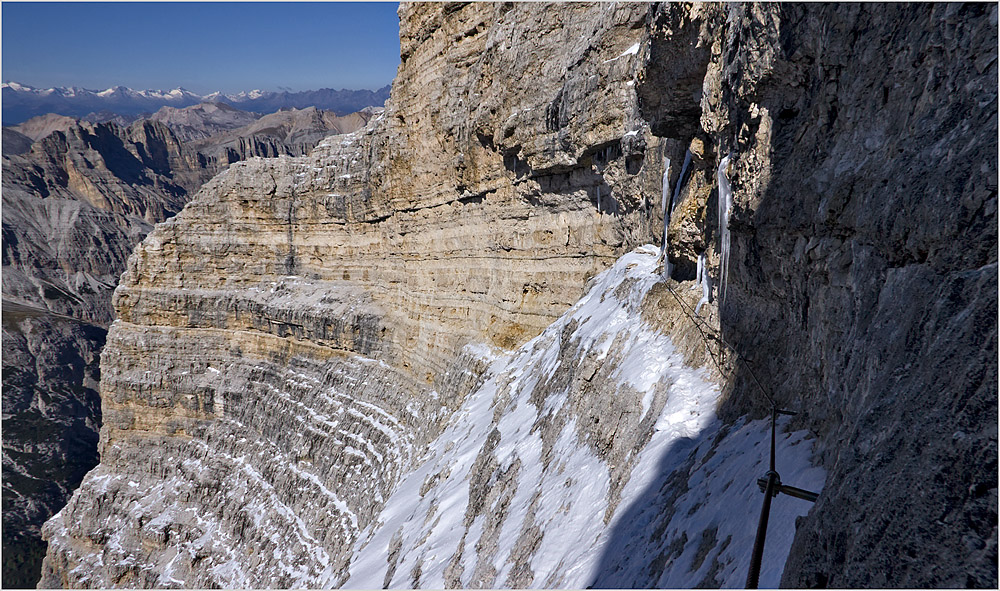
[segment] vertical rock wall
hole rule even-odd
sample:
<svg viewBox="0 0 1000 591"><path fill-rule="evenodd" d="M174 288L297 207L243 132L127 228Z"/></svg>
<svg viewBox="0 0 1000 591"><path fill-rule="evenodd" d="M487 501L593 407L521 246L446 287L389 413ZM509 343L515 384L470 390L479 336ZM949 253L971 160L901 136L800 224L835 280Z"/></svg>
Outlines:
<svg viewBox="0 0 1000 591"><path fill-rule="evenodd" d="M586 280L632 245L657 238L662 158L670 158L672 187L688 151L692 159L669 236L678 279L693 276L693 258L707 248L713 278L718 278L716 168L727 153L735 203L727 296L708 315L782 405L800 411L791 426L812 431L827 478L821 497L799 526L782 581L795 586L988 586L996 584L996 6L580 4L526 4L419 4L400 7L402 63L386 111L362 132L324 142L309 157L243 163L206 185L195 201L136 248L116 295L117 314L102 364L102 461L64 511L45 526L50 545L43 585L279 586L345 583L355 551L366 560L383 556L358 531L388 540L385 581L422 581L424 555L411 565L398 549L421 547L428 538L377 529L384 501L482 379L482 360L458 352L475 341L510 349L536 335L581 296ZM631 499L626 516L650 516L655 528L624 531L619 547L657 550L649 564L619 549L593 580L616 585L692 580L713 584L737 576L739 554L720 528L681 532L673 520L681 493L698 516L705 475L691 470L727 446L739 417L765 410L744 369L728 355L718 436L697 445L698 455L664 458L663 466L682 466L647 478L655 490ZM432 566L442 581L525 584L543 573L527 568L541 536L527 521L510 553L497 553L496 536L482 538L491 564ZM488 436L467 490L503 503L503 493L477 481L502 476L490 459L506 443ZM465 490L463 477L443 474L426 510L430 521L441 490ZM546 566L545 581L569 581L559 564ZM622 388L581 388L602 401ZM737 479L753 493L754 464Z"/></svg>
<svg viewBox="0 0 1000 591"><path fill-rule="evenodd" d="M821 462L828 470L827 486L809 517L803 520L782 582L792 586L995 586L997 546L997 11L995 5L744 5L728 5L714 25L712 55L705 80L700 132L709 135L716 158L733 153L730 175L735 194L728 289L720 311L723 333L783 405L801 412L796 421L821 437ZM726 416L762 410L762 401L742 365L736 365ZM669 130L678 107L667 102L647 109L653 129ZM674 13L666 6L656 16L665 31L652 42L673 48ZM668 78L676 75L674 64L656 62L647 66Z"/></svg>
<svg viewBox="0 0 1000 591"><path fill-rule="evenodd" d="M141 585L302 586L346 577L353 536L369 523L398 479L470 391L483 364L457 353L469 341L512 347L536 335L581 296L586 280L631 246L654 239L655 215L646 195L659 193L660 147L638 114L634 88L647 5L568 5L421 4L401 6L402 63L386 111L361 132L326 140L309 157L241 162L206 185L183 212L157 228L132 255L115 296L116 320L103 355L101 464L45 531L50 544L42 585Z"/></svg>

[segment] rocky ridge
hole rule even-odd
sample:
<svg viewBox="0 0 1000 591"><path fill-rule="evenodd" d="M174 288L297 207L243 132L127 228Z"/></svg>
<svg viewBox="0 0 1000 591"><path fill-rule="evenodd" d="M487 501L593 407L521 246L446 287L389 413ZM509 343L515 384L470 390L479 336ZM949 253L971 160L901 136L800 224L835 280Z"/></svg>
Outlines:
<svg viewBox="0 0 1000 591"><path fill-rule="evenodd" d="M180 215L161 225L134 251L114 300L118 316L103 357L101 463L62 512L46 524L45 584L71 586L564 586L739 585L765 456L766 423L749 419L765 410L747 366L782 405L801 412L783 428L779 470L787 482L822 492L816 506L794 509L777 499L764 583L797 585L996 586L996 290L996 168L996 103L996 6L587 5L402 5L401 66L386 111L362 131L323 143L307 157L239 163L207 185ZM684 180L669 232L676 279L692 279L695 256L704 250L717 280L717 174L726 175L734 188L729 276L720 307L706 309L708 332L719 331L731 348L706 347L685 312L697 299L683 282L659 281L654 252L645 248L625 256L584 295L585 283L632 247L657 238L663 157L672 162L669 187ZM580 547L558 541L569 530ZM943 161L948 174L925 174Z"/></svg>
<svg viewBox="0 0 1000 591"><path fill-rule="evenodd" d="M244 111L223 103L199 103L199 104L183 108L164 106L150 116L149 119L161 122L171 129L180 141L187 142L197 139L204 139L220 133L227 132L250 124L259 119L260 114Z"/></svg>
<svg viewBox="0 0 1000 591"><path fill-rule="evenodd" d="M206 137L192 137L188 145L208 162L229 163L245 160L254 157L274 157L280 155L300 156L308 153L324 138L332 134L352 133L365 126L368 120L379 111L357 112L339 117L332 112L309 107L304 109L288 109L262 116L238 128L223 130ZM184 124L177 122L171 128L188 129Z"/></svg>
<svg viewBox="0 0 1000 591"><path fill-rule="evenodd" d="M314 110L277 113L280 126L252 127L260 115L246 113L232 121L214 123L228 132L216 147L210 140L199 145L208 155L195 151L163 122L145 119L125 127L113 123L95 124L59 116L38 117L17 127L22 133L4 127L5 135L18 134L27 146L19 155L5 154L3 165L4 537L4 581L14 580L10 565L18 563L17 572L38 571L44 549L38 534L42 522L61 508L86 471L97 463L97 431L101 422L98 388L100 352L113 316L111 296L133 248L157 223L178 212L203 182L233 161L256 155L302 152L326 135L362 126L371 114L340 118ZM190 124L206 109L195 108L166 117L169 125L180 119ZM246 144L242 150L232 150L227 144L243 140ZM249 118L251 127L232 129ZM21 583L34 586L37 574ZM32 554L33 566L28 563L24 553Z"/></svg>
<svg viewBox="0 0 1000 591"><path fill-rule="evenodd" d="M51 113L35 117L15 126L10 126L11 129L31 139L33 143L47 136L56 131L65 131L74 125L77 121L75 118Z"/></svg>

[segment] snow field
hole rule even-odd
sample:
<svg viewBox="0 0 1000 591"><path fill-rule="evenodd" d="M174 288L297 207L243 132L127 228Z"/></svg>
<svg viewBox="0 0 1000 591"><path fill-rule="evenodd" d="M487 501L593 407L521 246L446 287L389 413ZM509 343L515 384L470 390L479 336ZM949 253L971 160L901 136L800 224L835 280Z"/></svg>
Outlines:
<svg viewBox="0 0 1000 591"><path fill-rule="evenodd" d="M346 587L499 587L510 586L583 588L595 583L619 587L658 585L689 588L707 579L723 586L742 586L762 498L755 481L766 469L767 421L725 427L714 415L720 391L703 370L686 367L668 338L641 322L639 308L646 293L659 279L655 274L658 249L648 245L622 257L612 268L595 278L589 293L546 331L511 354L495 355L483 385L469 396L441 436L431 444L424 462L398 484L376 520L358 537ZM622 388L595 392L595 396L639 395L637 412L656 421L652 438L625 461L634 463L618 503L612 503L612 466L598 456L565 389L550 390L548 380L567 360L562 333L575 325L568 346L576 348L571 358L581 365L587 355L616 364L611 374ZM775 499L761 585L776 585L794 533L794 515L804 514L810 504L794 499ZM779 435L779 469L788 483L817 491L823 484L823 472L809 465L809 444L798 433ZM493 502L486 508L473 507L484 494ZM544 429L550 424L561 424L554 439Z"/></svg>

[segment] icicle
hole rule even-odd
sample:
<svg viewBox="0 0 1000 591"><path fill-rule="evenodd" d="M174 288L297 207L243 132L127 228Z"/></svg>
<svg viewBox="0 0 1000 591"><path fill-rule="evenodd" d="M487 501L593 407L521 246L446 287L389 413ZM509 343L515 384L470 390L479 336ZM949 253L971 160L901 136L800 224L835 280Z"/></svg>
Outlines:
<svg viewBox="0 0 1000 591"><path fill-rule="evenodd" d="M672 275L673 267L669 260L668 247L668 227L672 216L672 212L676 208L685 173L691 161L692 156L690 151L686 151L684 163L672 195L669 192L669 185L670 159L664 156L664 173L662 181L662 194L661 207L664 221L663 236L660 258L664 263L664 277L668 278Z"/></svg>
<svg viewBox="0 0 1000 591"><path fill-rule="evenodd" d="M694 285L689 289L693 290L698 289L701 285L703 278L705 263L706 260L704 252L698 256L697 263L696 280Z"/></svg>
<svg viewBox="0 0 1000 591"><path fill-rule="evenodd" d="M666 217L668 213L669 179L669 171L671 162L668 157L664 157L664 172L662 182L662 192L661 209Z"/></svg>
<svg viewBox="0 0 1000 591"><path fill-rule="evenodd" d="M688 150L686 152L680 175L679 174L671 202L671 212L677 206L679 199L679 195L686 171L690 164L692 157L692 153Z"/></svg>
<svg viewBox="0 0 1000 591"><path fill-rule="evenodd" d="M703 295L696 306L695 313L697 315L699 314L701 306L710 302L711 286L710 274L708 273L706 261L706 253L702 252L698 258L698 279L702 287Z"/></svg>
<svg viewBox="0 0 1000 591"><path fill-rule="evenodd" d="M661 207L663 215L663 237L661 245L661 251L657 262L663 261L664 269L663 274L664 278L669 278L672 272L671 266L667 252L668 244L668 228L670 219L669 184L670 159L664 156L664 171L662 183L662 192Z"/></svg>
<svg viewBox="0 0 1000 591"><path fill-rule="evenodd" d="M720 247L720 269L719 298L721 303L725 299L728 276L728 266L730 246L729 218L733 202L732 188L724 173L732 155L727 155L720 163L717 171Z"/></svg>

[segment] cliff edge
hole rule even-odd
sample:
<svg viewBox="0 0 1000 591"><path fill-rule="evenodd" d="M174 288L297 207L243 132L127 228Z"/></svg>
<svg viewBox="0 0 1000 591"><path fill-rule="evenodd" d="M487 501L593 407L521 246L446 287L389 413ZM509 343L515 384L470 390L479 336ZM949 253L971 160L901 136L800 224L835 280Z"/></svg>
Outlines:
<svg viewBox="0 0 1000 591"><path fill-rule="evenodd" d="M385 111L353 134L328 138L307 156L235 163L135 249L115 295L116 315L101 362L101 460L62 512L47 523L43 586L365 586L560 587L735 586L743 583L761 498L755 482L766 471L767 409L761 390L799 415L780 424L779 470L788 483L819 491L817 503L777 498L761 584L804 586L995 586L997 376L996 5L448 4L401 5L401 64ZM698 319L694 314L699 257L716 289ZM672 278L665 278L654 246L666 234ZM664 233L661 198L677 204Z"/></svg>

